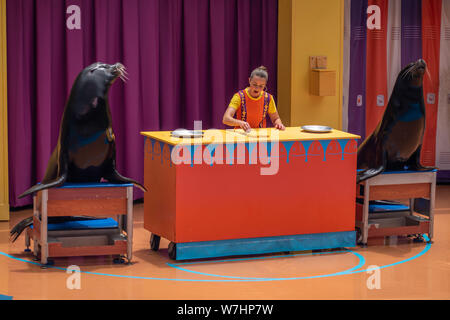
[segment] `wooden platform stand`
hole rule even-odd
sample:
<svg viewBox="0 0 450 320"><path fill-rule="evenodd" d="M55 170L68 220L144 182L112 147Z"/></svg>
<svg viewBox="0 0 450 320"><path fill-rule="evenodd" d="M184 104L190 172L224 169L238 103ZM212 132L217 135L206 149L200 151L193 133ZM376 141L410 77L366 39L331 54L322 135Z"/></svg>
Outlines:
<svg viewBox="0 0 450 320"><path fill-rule="evenodd" d="M423 240L421 234L428 234L429 242L433 237L434 211L435 201L436 170L432 171L420 172L415 171L395 172L390 172L384 173L360 183L358 188L356 196L360 203L356 202L356 225L358 233L357 238L358 243L363 245L384 244L387 237L394 236L416 236L416 240ZM409 198L409 206L407 210L378 212L369 212L369 201L374 200L405 200Z"/></svg>
<svg viewBox="0 0 450 320"><path fill-rule="evenodd" d="M42 265L47 265L49 257L89 256L96 255L119 255L119 261L124 261L121 257L125 255L130 264L132 256L133 222L133 189L132 184L122 184L118 185L103 183L95 184L67 184L62 187L40 191L33 197L33 228L27 230L25 241L27 249L30 245L30 238L33 239L35 260L40 260ZM98 228L93 227L83 228L71 228L64 230L48 230L48 217L62 217L64 216L86 216L102 218L113 217L117 222L113 226Z"/></svg>

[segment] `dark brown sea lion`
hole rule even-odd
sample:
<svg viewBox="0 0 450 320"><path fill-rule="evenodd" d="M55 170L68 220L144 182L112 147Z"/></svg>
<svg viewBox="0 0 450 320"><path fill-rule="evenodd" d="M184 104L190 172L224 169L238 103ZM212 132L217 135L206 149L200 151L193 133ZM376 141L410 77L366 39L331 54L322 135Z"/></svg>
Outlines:
<svg viewBox="0 0 450 320"><path fill-rule="evenodd" d="M357 153L357 168L362 170L357 173L357 183L377 175L385 171L412 170L421 171L435 169L431 167L425 167L420 164L420 155L425 127L425 107L423 93L423 78L426 71L426 64L424 60L420 59L405 67L398 76L392 93L382 119L374 131L359 147Z"/></svg>
<svg viewBox="0 0 450 320"><path fill-rule="evenodd" d="M74 83L62 117L59 137L57 145L52 154L48 164L45 176L41 184L37 184L18 197L21 198L37 191L53 187L60 186L65 182L98 182L103 178L113 183L132 183L145 191L147 190L139 183L119 174L116 169L116 150L115 139L112 127L112 120L107 96L110 87L117 78L125 76L125 67L119 63L112 65L97 62L87 67L79 74Z"/></svg>
<svg viewBox="0 0 450 320"><path fill-rule="evenodd" d="M57 146L54 150L49 160L45 176L41 184L36 184L18 197L21 198L38 191L62 185L66 182L100 182L102 178L112 183L132 183L144 191L147 189L139 183L118 173L116 169L116 149L115 138L112 127L112 120L108 100L108 90L117 78L126 79L125 67L120 62L113 65L97 62L85 68L77 77L72 87L62 118ZM18 236L31 222L22 221L16 227L11 230L11 234Z"/></svg>

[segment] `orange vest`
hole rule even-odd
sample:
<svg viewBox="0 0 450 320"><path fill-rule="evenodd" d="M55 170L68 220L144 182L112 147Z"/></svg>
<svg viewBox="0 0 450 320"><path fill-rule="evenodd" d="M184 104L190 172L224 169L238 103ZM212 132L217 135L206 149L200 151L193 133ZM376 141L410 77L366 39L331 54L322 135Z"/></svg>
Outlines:
<svg viewBox="0 0 450 320"><path fill-rule="evenodd" d="M251 128L266 128L266 116L271 98L270 93L264 92L263 97L257 100L252 99L248 97L246 90L240 90L239 93L241 104L235 115L236 119L248 122Z"/></svg>

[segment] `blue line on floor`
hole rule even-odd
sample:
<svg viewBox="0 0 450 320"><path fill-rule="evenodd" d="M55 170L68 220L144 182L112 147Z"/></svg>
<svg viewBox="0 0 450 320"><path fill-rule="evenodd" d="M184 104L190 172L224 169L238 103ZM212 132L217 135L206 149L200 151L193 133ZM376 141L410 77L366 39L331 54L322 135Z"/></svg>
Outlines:
<svg viewBox="0 0 450 320"><path fill-rule="evenodd" d="M358 257L359 261L358 265L345 271L325 275L309 276L293 278L253 278L241 277L237 279L198 279L166 278L146 277L122 275L102 273L83 271L79 271L84 274L107 276L133 279L150 280L182 281L193 282L254 282L269 281L292 280L319 278L368 272L373 270L386 268L402 264L411 261L420 257L429 251L431 244L427 243L424 249L417 254L409 258L390 264L375 268L359 270L365 263L364 257L360 254L351 250L342 252L350 252ZM40 263L18 258L0 251L0 255L10 258L14 260L23 262L39 266L43 266ZM169 265L187 272L210 276L228 278L228 276L215 275L211 274L204 274L190 270L177 267L183 264L167 264ZM273 258L271 257L259 257L255 258L248 258L228 260L221 260L225 262L232 261L238 261L262 259ZM51 268L66 271L66 268L51 266L46 266L50 269ZM337 253L336 252L311 253L310 255ZM428 242L429 238L424 234L423 237ZM305 255L309 254L295 254L292 256ZM287 257L290 255L284 255L276 257ZM217 261L208 261L203 263L215 262L219 262ZM195 262L191 263L183 263L186 264L194 264Z"/></svg>

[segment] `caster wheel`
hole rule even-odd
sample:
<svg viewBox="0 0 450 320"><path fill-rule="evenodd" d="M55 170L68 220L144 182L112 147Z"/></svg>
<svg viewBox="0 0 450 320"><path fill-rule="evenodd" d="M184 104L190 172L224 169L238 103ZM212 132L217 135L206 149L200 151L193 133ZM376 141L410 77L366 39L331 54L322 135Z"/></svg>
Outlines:
<svg viewBox="0 0 450 320"><path fill-rule="evenodd" d="M170 258L174 260L176 260L176 243L170 242L169 246L168 247L168 253Z"/></svg>
<svg viewBox="0 0 450 320"><path fill-rule="evenodd" d="M123 264L125 263L125 259L122 258L122 256L118 256L120 257L113 259L113 263L116 264Z"/></svg>
<svg viewBox="0 0 450 320"><path fill-rule="evenodd" d="M160 236L157 235L152 233L151 235L150 242L150 246L151 250L156 251L160 250L159 249L160 243Z"/></svg>
<svg viewBox="0 0 450 320"><path fill-rule="evenodd" d="M28 249L24 249L24 252L29 253L27 252L31 252L31 249L27 248Z"/></svg>
<svg viewBox="0 0 450 320"><path fill-rule="evenodd" d="M356 242L357 244L361 244L363 239L362 238L362 233L360 229L361 228L356 227L358 228L355 228L356 234Z"/></svg>
<svg viewBox="0 0 450 320"><path fill-rule="evenodd" d="M52 260L47 260L47 263L45 264L41 264L40 268L42 269L46 269L50 266L54 265L54 261Z"/></svg>
<svg viewBox="0 0 450 320"><path fill-rule="evenodd" d="M416 236L413 240L414 243L421 243L425 242L424 238L422 237L424 236L418 235L420 236Z"/></svg>

